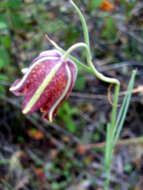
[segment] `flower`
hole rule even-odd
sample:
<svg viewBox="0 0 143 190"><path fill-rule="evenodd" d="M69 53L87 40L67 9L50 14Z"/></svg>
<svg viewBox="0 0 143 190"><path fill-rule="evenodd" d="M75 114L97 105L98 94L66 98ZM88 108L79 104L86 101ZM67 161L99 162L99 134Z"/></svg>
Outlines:
<svg viewBox="0 0 143 190"><path fill-rule="evenodd" d="M114 4L110 3L109 0L103 0L103 1L100 6L100 9L104 11L111 11L115 8Z"/></svg>
<svg viewBox="0 0 143 190"><path fill-rule="evenodd" d="M74 85L76 79L77 73L77 69L76 65L72 61L68 59L64 61L62 58L62 55L59 51L55 50L48 50L50 51L45 51L41 53L38 57L34 59L29 68L25 68L21 70L24 74L24 75L22 79L18 79L11 85L10 90L11 91L17 96L24 96L24 98L22 106L22 110L23 114L29 114L39 110L42 112L44 112L43 117L50 121L51 122L55 116L57 112L58 108L62 103L69 95Z"/></svg>

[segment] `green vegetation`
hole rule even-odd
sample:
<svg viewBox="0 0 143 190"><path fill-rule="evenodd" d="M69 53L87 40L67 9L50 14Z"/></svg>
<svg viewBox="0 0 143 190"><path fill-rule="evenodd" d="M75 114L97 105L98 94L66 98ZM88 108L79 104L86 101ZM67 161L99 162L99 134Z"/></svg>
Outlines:
<svg viewBox="0 0 143 190"><path fill-rule="evenodd" d="M49 123L42 119L41 113L35 113L31 115L23 115L21 112L21 98L18 98L9 92L9 87L15 79L22 77L21 69L28 66L35 57L41 52L45 50L54 48L50 42L43 35L47 33L62 49L66 50L75 43L84 41L81 22L77 15L68 1L48 0L1 0L0 4L0 112L1 117L0 124L0 189L13 190L42 190L46 189L57 190L73 190L83 188L83 184L87 184L86 190L102 188L103 190L105 179L104 161L105 166L109 167L108 163L112 160L111 174L110 179L110 188L116 190L123 188L130 189L141 189L142 185L140 181L142 174L142 145L143 141L142 136L143 132L142 125L143 120L142 101L142 87L139 91L137 88L142 85L143 40L142 7L142 1L131 0L129 1L122 0L115 3L115 9L111 11L105 11L100 9L102 0L95 1L91 0L77 0L76 4L80 7L86 18L89 32L93 62L97 69L106 76L119 79L121 84L118 111L120 108L116 122L116 132L111 130L110 126L106 127L110 120L112 105L108 102L107 95L109 85L100 81L91 74L86 72L79 67L78 77L74 89L70 96L62 105L59 110L54 123ZM86 51L78 49L71 53L84 64L86 64ZM130 81L132 70L138 69L134 87L137 90L130 100L130 95L125 90L132 91L135 74L134 72ZM111 100L113 101L113 93L114 87L111 91ZM105 147L105 140L110 145ZM113 147L115 149L113 158L112 159ZM104 150L106 150L106 155L104 160ZM128 112L126 108L130 105ZM106 130L108 131L106 140ZM126 95L124 99L122 94Z"/></svg>

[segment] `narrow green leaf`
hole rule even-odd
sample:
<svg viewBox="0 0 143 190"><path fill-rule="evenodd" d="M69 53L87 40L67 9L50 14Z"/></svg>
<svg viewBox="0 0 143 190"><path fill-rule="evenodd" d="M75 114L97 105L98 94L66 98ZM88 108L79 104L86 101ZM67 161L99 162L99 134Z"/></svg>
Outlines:
<svg viewBox="0 0 143 190"><path fill-rule="evenodd" d="M128 87L128 92L124 98L122 105L120 109L118 117L116 123L116 127L114 128L118 128L117 129L114 139L114 145L115 145L119 138L119 136L123 126L127 113L131 97L132 91L134 84L134 82L136 74L136 70L135 69L132 73L131 79L130 79Z"/></svg>

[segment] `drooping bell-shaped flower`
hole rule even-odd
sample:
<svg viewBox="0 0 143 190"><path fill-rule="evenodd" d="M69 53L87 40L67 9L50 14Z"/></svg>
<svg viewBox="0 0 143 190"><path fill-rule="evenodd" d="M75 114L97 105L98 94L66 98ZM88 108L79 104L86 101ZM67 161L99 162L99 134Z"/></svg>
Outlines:
<svg viewBox="0 0 143 190"><path fill-rule="evenodd" d="M22 111L25 115L26 114L32 113L38 110L40 110L45 113L42 116L50 121L52 121L55 116L58 109L58 108L62 103L69 95L74 85L76 79L77 73L77 68L75 64L70 60L68 58L65 62L62 58L62 54L59 51L55 50L51 50L49 51L45 51L40 54L36 59L35 58L29 67L30 68L21 69L24 74L24 75L22 79L18 79L14 82L10 88L10 92L11 90L15 95L20 96L24 96L24 98L22 106Z"/></svg>

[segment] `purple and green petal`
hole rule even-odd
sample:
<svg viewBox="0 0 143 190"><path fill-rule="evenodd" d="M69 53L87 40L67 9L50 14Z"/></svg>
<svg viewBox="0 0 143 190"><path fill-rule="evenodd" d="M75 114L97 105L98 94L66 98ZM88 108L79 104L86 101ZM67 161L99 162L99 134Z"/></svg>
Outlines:
<svg viewBox="0 0 143 190"><path fill-rule="evenodd" d="M52 87L49 86L50 90L49 98L46 104L42 107L42 111L46 111L45 112L43 116L50 121L52 121L55 116L59 106L61 105L64 100L68 97L71 90L73 86L72 83L72 74L70 70L68 65L66 64L65 63L64 68L59 69L59 73L58 72L53 80L50 85L52 86L54 83L54 86ZM60 73L60 76L59 74Z"/></svg>
<svg viewBox="0 0 143 190"><path fill-rule="evenodd" d="M22 109L24 114L31 113L39 109L42 103L46 103L42 101L40 103L36 104L38 100L40 100L42 99L41 96L46 88L50 83L53 78L58 70L62 64L62 62L57 62L54 66L53 65L51 69L51 67L47 67L47 68L43 70L47 72L47 74L43 76L40 76L44 78L43 79L42 81L38 75L39 73L38 71L37 78L37 85L35 80L31 87L29 91L29 93L27 93L25 97L23 102L23 106Z"/></svg>
<svg viewBox="0 0 143 190"><path fill-rule="evenodd" d="M61 60L62 55L56 50L50 50L52 51L47 51L43 52L34 60L30 66L26 71L24 77L21 79L17 79L12 85L10 89L15 95L24 95L24 98L22 108L24 114L32 113L33 112L39 110L40 110L45 113L44 114L43 116L50 121L52 121L55 116L58 109L58 108L62 103L69 95L74 85L77 73L77 69L75 64L69 60L65 61Z"/></svg>

